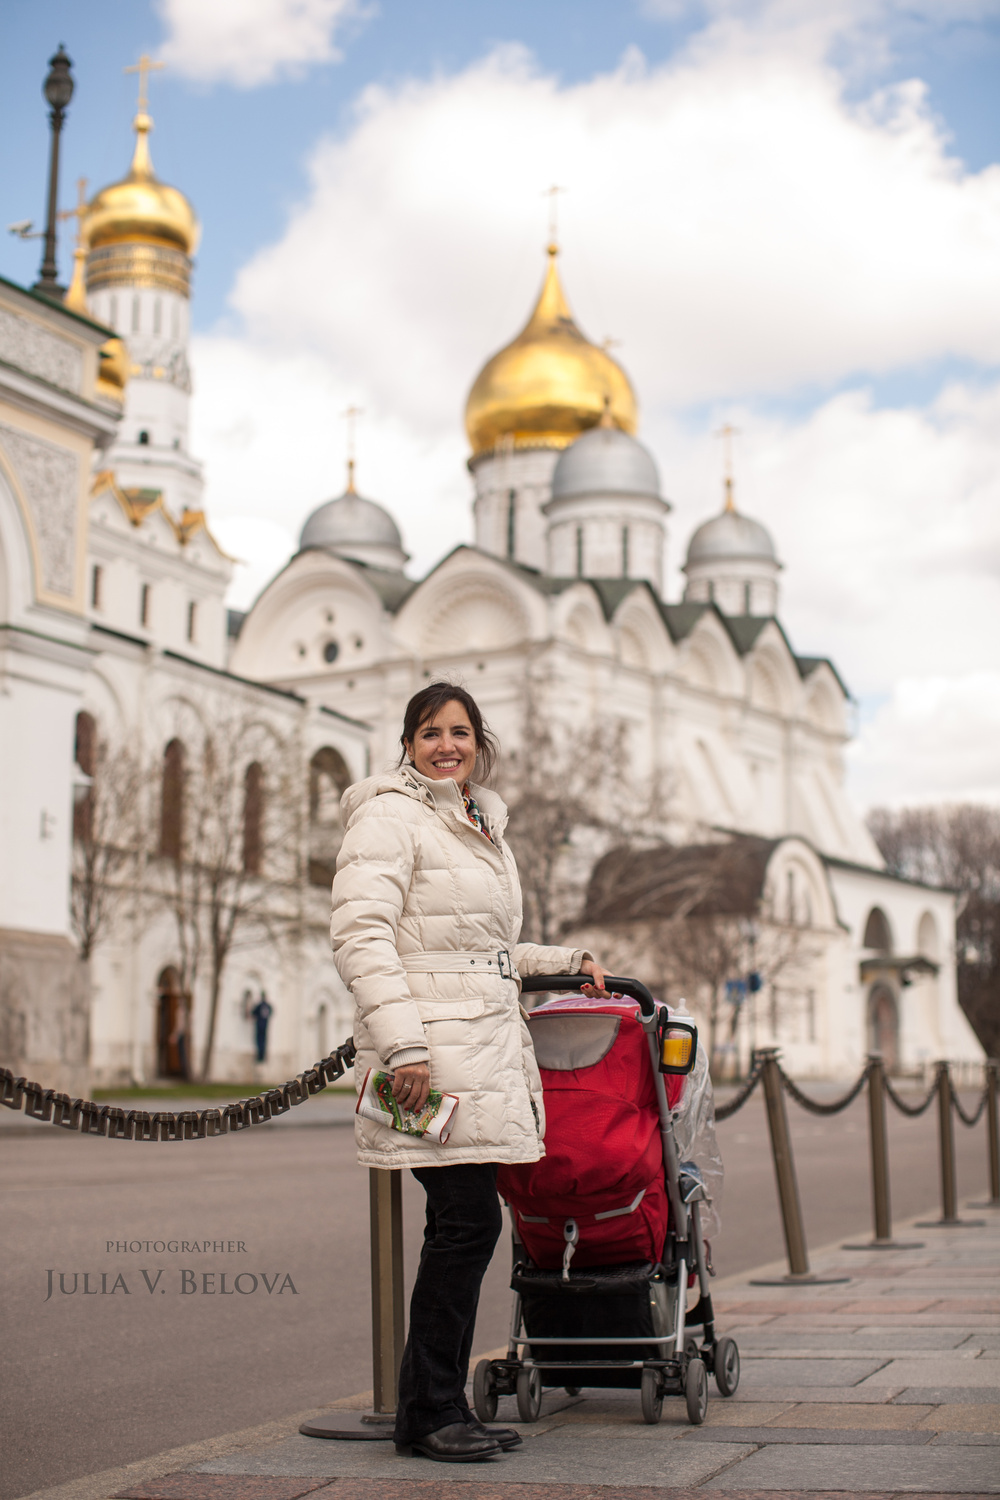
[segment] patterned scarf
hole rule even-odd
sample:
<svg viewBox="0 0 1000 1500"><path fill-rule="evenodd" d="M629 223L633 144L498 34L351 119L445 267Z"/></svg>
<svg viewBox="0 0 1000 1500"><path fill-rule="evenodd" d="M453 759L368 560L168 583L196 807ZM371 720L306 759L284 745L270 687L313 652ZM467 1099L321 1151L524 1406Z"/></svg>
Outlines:
<svg viewBox="0 0 1000 1500"><path fill-rule="evenodd" d="M462 787L462 796L468 820L475 828L492 842L492 837L486 825L482 811L469 789L468 782Z"/></svg>

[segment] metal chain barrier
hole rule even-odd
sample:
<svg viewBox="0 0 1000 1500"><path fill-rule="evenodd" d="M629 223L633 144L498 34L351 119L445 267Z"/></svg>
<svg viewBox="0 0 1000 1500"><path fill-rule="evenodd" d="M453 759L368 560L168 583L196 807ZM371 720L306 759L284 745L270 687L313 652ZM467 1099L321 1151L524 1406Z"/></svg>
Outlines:
<svg viewBox="0 0 1000 1500"><path fill-rule="evenodd" d="M801 1091L793 1081L778 1064L778 1068L783 1088L796 1103L811 1113L822 1116L832 1116L847 1108L859 1095L867 1082L870 1071L870 1064L866 1065L858 1079L848 1092L837 1100L825 1103L812 1099Z"/></svg>
<svg viewBox="0 0 1000 1500"><path fill-rule="evenodd" d="M716 1107L715 1114L716 1121L721 1121L729 1118L737 1112L746 1102L754 1091L761 1078L763 1071L763 1058L756 1057L746 1080L739 1090L731 1099Z"/></svg>
<svg viewBox="0 0 1000 1500"><path fill-rule="evenodd" d="M919 1117L929 1109L938 1092L938 1077L942 1064L938 1064L938 1069L935 1078L925 1099L919 1105L912 1105L908 1103L898 1094L887 1076L884 1079L884 1087L887 1096L896 1108L905 1115L912 1118Z"/></svg>
<svg viewBox="0 0 1000 1500"><path fill-rule="evenodd" d="M951 1097L953 1106L963 1124L970 1128L975 1126L981 1118L987 1105L989 1097L989 1086L985 1086L974 1113L970 1115L966 1113L961 1103L957 1092L952 1083L951 1088Z"/></svg>
<svg viewBox="0 0 1000 1500"><path fill-rule="evenodd" d="M23 1110L25 1116L66 1129L117 1140L168 1141L201 1139L231 1134L280 1116L312 1097L343 1076L357 1054L352 1037L326 1057L284 1085L222 1107L191 1111L149 1113L85 1100L41 1087L38 1083L14 1076L9 1069L0 1068L0 1103L11 1110Z"/></svg>

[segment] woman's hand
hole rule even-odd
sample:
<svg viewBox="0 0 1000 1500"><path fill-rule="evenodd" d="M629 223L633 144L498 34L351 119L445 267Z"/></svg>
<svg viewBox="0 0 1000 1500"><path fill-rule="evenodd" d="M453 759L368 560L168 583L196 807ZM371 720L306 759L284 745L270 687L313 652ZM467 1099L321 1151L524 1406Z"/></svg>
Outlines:
<svg viewBox="0 0 1000 1500"><path fill-rule="evenodd" d="M419 1113L426 1103L430 1090L430 1071L427 1063L416 1063L395 1068L393 1073L392 1094L397 1103L404 1109Z"/></svg>
<svg viewBox="0 0 1000 1500"><path fill-rule="evenodd" d="M583 993L589 997L597 996L603 998L607 997L608 993L604 986L605 982L605 976L604 971L596 961L587 959L580 966L580 972L590 974L593 980L593 984L586 984L581 987Z"/></svg>

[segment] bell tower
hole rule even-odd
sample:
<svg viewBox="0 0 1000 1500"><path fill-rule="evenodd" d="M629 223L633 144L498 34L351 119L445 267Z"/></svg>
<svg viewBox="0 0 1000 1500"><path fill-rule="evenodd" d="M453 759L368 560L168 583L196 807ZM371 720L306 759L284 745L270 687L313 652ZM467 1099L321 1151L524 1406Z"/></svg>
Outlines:
<svg viewBox="0 0 1000 1500"><path fill-rule="evenodd" d="M144 55L128 70L139 74L138 108L133 123L136 140L130 170L123 179L99 191L86 207L81 225L87 298L94 317L113 329L127 344L129 369L122 424L107 459L122 489L160 493L171 514L201 510L203 482L201 466L188 452L191 383L188 359L192 257L199 238L199 225L189 201L179 190L159 181L153 169L148 143L153 122L148 110L149 72L163 66Z"/></svg>

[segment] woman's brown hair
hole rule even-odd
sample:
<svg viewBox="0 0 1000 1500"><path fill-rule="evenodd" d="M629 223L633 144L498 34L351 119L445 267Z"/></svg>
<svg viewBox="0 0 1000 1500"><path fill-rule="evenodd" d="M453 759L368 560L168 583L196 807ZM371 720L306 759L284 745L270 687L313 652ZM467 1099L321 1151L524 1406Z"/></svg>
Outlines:
<svg viewBox="0 0 1000 1500"><path fill-rule="evenodd" d="M484 721L480 710L473 697L465 688L443 681L429 684L413 695L406 706L400 740L402 751L398 764L402 765L407 759L407 742L412 743L420 727L439 712L448 702L457 701L464 707L474 732L482 779L487 780L492 775L499 753L499 743Z"/></svg>

